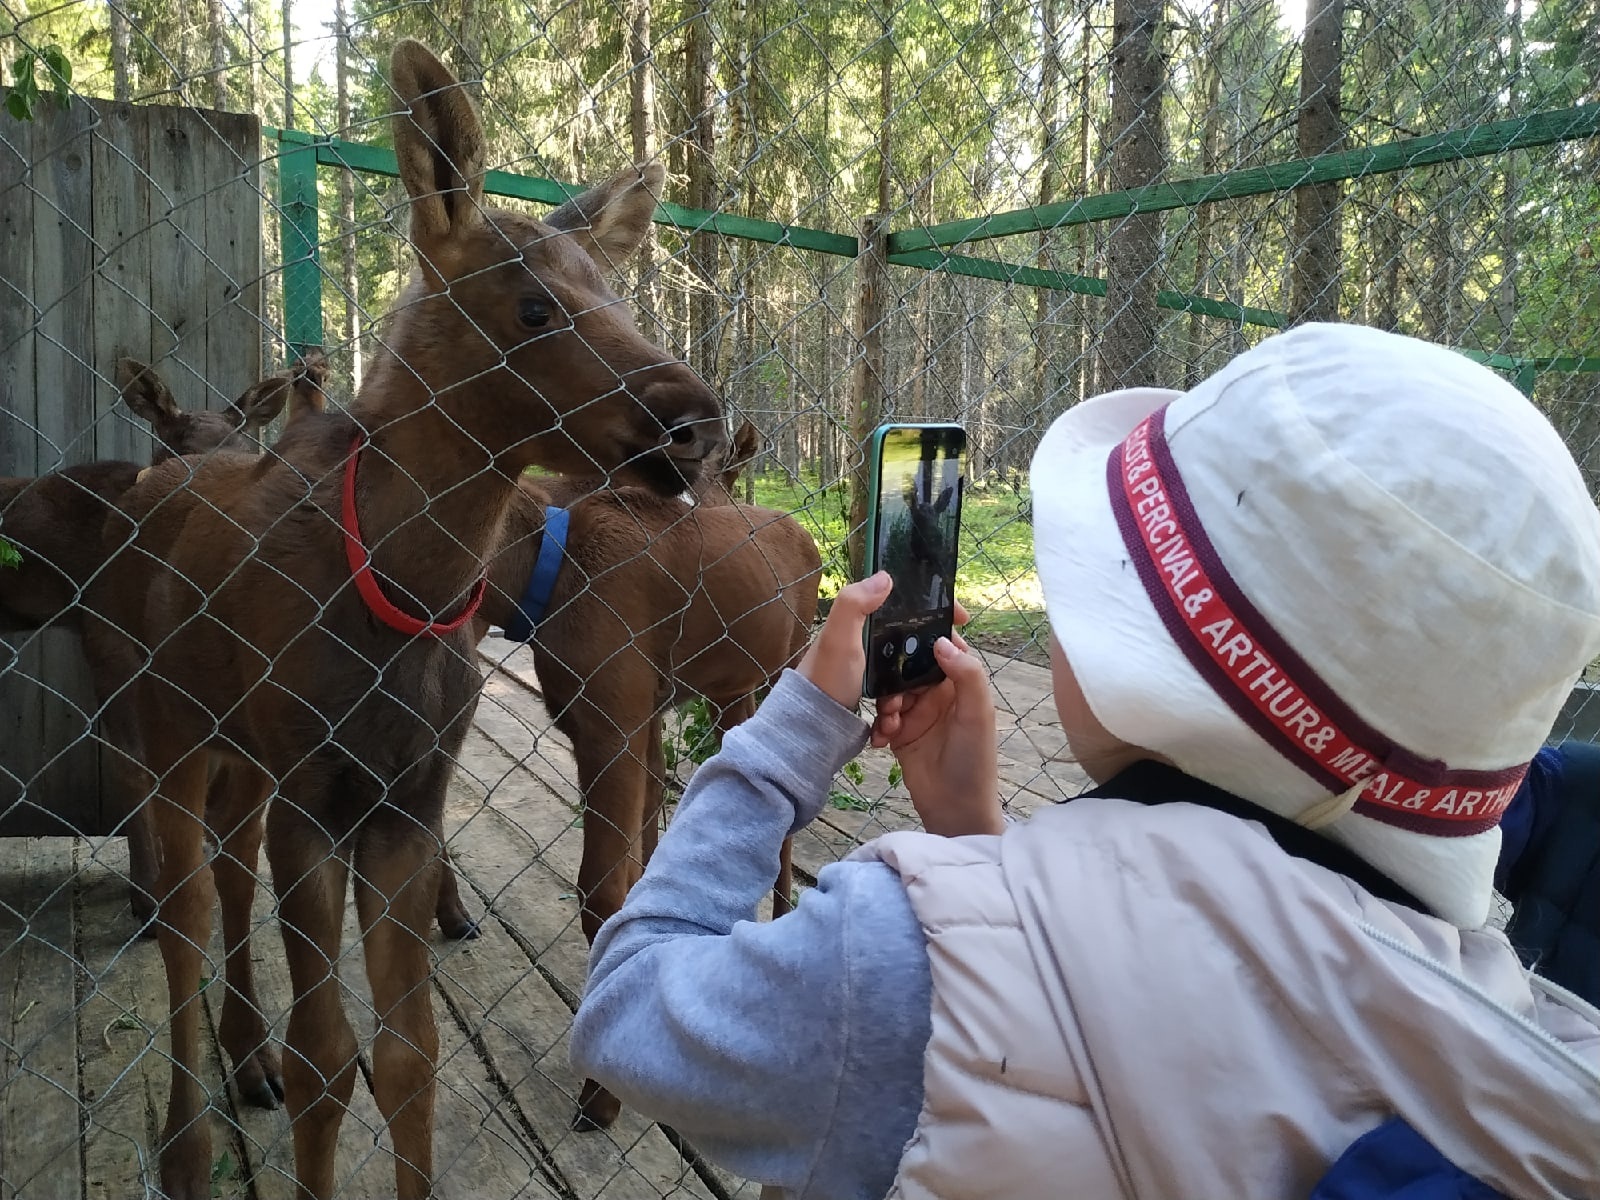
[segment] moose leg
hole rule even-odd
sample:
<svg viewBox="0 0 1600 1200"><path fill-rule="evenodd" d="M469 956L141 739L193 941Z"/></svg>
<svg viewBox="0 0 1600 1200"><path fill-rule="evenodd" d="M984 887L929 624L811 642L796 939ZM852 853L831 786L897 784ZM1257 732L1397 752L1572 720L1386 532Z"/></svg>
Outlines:
<svg viewBox="0 0 1600 1200"><path fill-rule="evenodd" d="M142 806L129 815L125 824L129 844L130 862L129 902L131 911L141 936L154 936L157 932L154 924L157 908L157 902L154 894L159 867L154 833Z"/></svg>
<svg viewBox="0 0 1600 1200"><path fill-rule="evenodd" d="M435 912L435 918L441 931L445 937L456 940L471 940L480 937L479 923L470 916L460 896L457 877L441 831L436 831L441 847L438 871L439 886Z"/></svg>
<svg viewBox="0 0 1600 1200"><path fill-rule="evenodd" d="M335 1150L340 1126L353 1090L357 1063L357 1041L343 1009L337 972L348 870L344 847L336 847L323 825L292 799L281 798L270 807L267 823L267 850L279 903L279 922L294 992L283 1066L285 1100L292 1125L295 1163L301 1199L326 1200L334 1193Z"/></svg>
<svg viewBox="0 0 1600 1200"><path fill-rule="evenodd" d="M665 755L662 740L664 725L664 711L658 711L652 719L647 746L648 750L638 872L634 876L634 883L654 853L659 837L663 815L666 774Z"/></svg>
<svg viewBox="0 0 1600 1200"><path fill-rule="evenodd" d="M773 919L793 911L792 835L784 839L780 850L779 867L773 890ZM724 735L739 724L753 716L758 706L753 694L746 694L726 704L717 706L717 724L720 732Z"/></svg>
<svg viewBox="0 0 1600 1200"><path fill-rule="evenodd" d="M152 769L159 783L146 811L160 846L158 942L168 982L172 1064L168 1111L159 1154L161 1185L167 1200L207 1200L210 1194L211 1139L206 1117L210 1097L201 1085L200 1032L201 1013L200 984L204 948L209 942L214 895L212 875L204 860L204 811L208 762L204 752L192 751L163 771L152 746Z"/></svg>
<svg viewBox="0 0 1600 1200"><path fill-rule="evenodd" d="M586 941L591 944L605 920L619 910L632 881L643 817L648 738L654 723L647 717L631 737L586 734L582 740L574 739L580 785L585 801L583 848L577 885L582 904L581 922Z"/></svg>
<svg viewBox="0 0 1600 1200"><path fill-rule="evenodd" d="M793 882L792 851L793 835L785 838L780 849L779 869L773 892L773 915L774 919L793 911Z"/></svg>
<svg viewBox="0 0 1600 1200"><path fill-rule="evenodd" d="M125 798L130 805L121 830L127 836L130 856L129 899L131 911L141 937L154 937L158 933L154 923L157 909L156 893L159 862L153 826L148 810L149 783L142 770L127 762L120 754L114 751L102 757L107 766L107 778L121 798Z"/></svg>
<svg viewBox="0 0 1600 1200"><path fill-rule="evenodd" d="M585 800L584 841L578 881L582 907L581 919L586 939L591 945L601 925L620 908L633 878L633 860L640 839L650 736L660 737L657 722L647 715L638 723L631 737L608 736L599 729L585 730L582 737L573 737L580 784ZM573 1128L582 1132L610 1128L620 1113L620 1102L592 1080L584 1080ZM607 731L614 727L605 719Z"/></svg>
<svg viewBox="0 0 1600 1200"><path fill-rule="evenodd" d="M234 1067L234 1084L247 1103L266 1109L276 1109L283 1100L282 1065L255 992L249 941L265 806L272 787L271 777L259 769L239 763L227 763L212 778L207 818L220 843L213 863L224 933L226 986L219 1035Z"/></svg>
<svg viewBox="0 0 1600 1200"><path fill-rule="evenodd" d="M430 829L402 816L394 820L372 819L360 832L356 856L356 902L362 928L366 967L378 1023L372 1054L373 1090L395 1148L396 1184L398 1200L425 1200L431 1193L434 1102L438 1033L430 998L428 934L438 895L438 845Z"/></svg>

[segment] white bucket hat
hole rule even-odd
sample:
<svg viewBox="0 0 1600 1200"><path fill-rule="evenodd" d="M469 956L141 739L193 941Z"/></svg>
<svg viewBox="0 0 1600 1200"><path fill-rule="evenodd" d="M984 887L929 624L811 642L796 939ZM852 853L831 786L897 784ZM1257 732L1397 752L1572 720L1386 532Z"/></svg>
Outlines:
<svg viewBox="0 0 1600 1200"><path fill-rule="evenodd" d="M1167 757L1185 772L1319 831L1357 853L1456 926L1475 929L1487 920L1502 813L1584 666L1600 653L1600 517L1562 440L1530 402L1493 372L1446 348L1358 326L1310 324L1266 340L1187 393L1140 388L1099 395L1064 414L1046 432L1032 463L1035 548L1050 624L1095 715L1115 737Z"/></svg>

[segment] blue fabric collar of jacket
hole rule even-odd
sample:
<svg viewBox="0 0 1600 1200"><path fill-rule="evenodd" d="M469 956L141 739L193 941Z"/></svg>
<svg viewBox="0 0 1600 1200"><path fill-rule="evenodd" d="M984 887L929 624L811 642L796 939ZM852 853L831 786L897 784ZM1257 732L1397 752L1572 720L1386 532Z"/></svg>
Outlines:
<svg viewBox="0 0 1600 1200"><path fill-rule="evenodd" d="M545 616L564 556L571 514L566 508L547 506L545 510L545 528L533 571L518 601L515 615L502 632L505 639L523 642L531 641L539 624Z"/></svg>

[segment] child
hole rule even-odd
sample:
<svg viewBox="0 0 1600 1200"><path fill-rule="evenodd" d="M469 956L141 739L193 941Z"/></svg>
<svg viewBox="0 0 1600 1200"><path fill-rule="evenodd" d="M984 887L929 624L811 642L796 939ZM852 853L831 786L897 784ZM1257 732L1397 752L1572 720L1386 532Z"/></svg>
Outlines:
<svg viewBox="0 0 1600 1200"><path fill-rule="evenodd" d="M870 739L895 751L926 833L891 833L823 872L792 915L761 925L752 918L776 871L780 841L818 815L834 773L870 736L857 716L863 620L888 594L883 576L844 588L808 656L698 773L643 878L594 943L588 991L572 1032L572 1062L646 1115L668 1122L726 1166L787 1196L1271 1200L1309 1196L1346 1152L1398 1127L1462 1177L1519 1198L1600 1194L1600 1012L1526 974L1503 935L1485 928L1500 840L1497 824L1581 669L1600 652L1600 518L1561 439L1514 387L1453 351L1366 328L1313 324L1267 340L1185 395L1140 388L1097 397L1056 420L1032 464L1036 555L1050 623L1055 701L1072 751L1098 787L1012 826L1000 809L994 714L983 665L958 642L938 644L944 683L879 704Z"/></svg>

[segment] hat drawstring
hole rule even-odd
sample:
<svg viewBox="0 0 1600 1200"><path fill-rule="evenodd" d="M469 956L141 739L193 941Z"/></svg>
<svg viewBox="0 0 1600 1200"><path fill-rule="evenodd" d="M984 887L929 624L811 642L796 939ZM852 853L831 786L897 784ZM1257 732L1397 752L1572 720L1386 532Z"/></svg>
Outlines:
<svg viewBox="0 0 1600 1200"><path fill-rule="evenodd" d="M1362 780L1344 792L1332 795L1294 819L1296 824L1313 831L1320 830L1350 813L1359 799L1369 780Z"/></svg>

